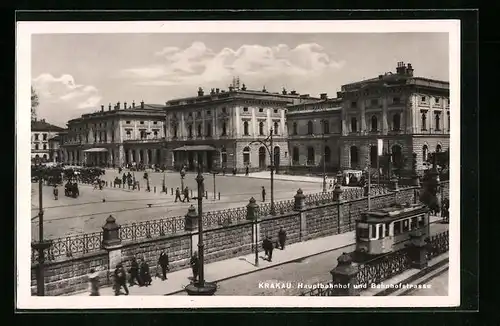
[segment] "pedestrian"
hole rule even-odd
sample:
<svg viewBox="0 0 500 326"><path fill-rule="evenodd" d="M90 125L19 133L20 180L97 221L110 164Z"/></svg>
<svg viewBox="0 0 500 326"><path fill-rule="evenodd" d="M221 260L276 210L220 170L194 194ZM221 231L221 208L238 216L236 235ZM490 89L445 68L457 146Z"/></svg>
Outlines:
<svg viewBox="0 0 500 326"><path fill-rule="evenodd" d="M123 185L127 184L127 176L124 172L122 178L122 183Z"/></svg>
<svg viewBox="0 0 500 326"><path fill-rule="evenodd" d="M196 282L198 278L199 268L199 260L197 251L195 251L192 256L190 260L190 264L192 269L193 277L193 282Z"/></svg>
<svg viewBox="0 0 500 326"><path fill-rule="evenodd" d="M139 284L141 283L139 277L139 265L135 257L133 257L131 263L131 265L129 271L129 282L130 286L134 286L136 283Z"/></svg>
<svg viewBox="0 0 500 326"><path fill-rule="evenodd" d="M149 266L145 260L143 258L142 261L140 265L140 279L143 286L147 286L151 285L152 279L150 274L150 270Z"/></svg>
<svg viewBox="0 0 500 326"><path fill-rule="evenodd" d="M162 280L166 280L167 278L167 272L169 269L169 259L167 254L164 250L160 255L158 260L158 264L161 268L162 272Z"/></svg>
<svg viewBox="0 0 500 326"><path fill-rule="evenodd" d="M116 267L114 272L115 292L115 296L119 296L121 288L123 287L125 291L125 295L129 295L129 291L126 284L126 273L125 271L122 263L118 263Z"/></svg>
<svg viewBox="0 0 500 326"><path fill-rule="evenodd" d="M247 165L245 171L245 176L249 176L249 168Z"/></svg>
<svg viewBox="0 0 500 326"><path fill-rule="evenodd" d="M177 200L184 202L181 197L181 193L179 187L176 188L175 197L175 201L173 202L177 202Z"/></svg>
<svg viewBox="0 0 500 326"><path fill-rule="evenodd" d="M266 191L264 186L262 186L262 192L261 190L262 198L262 202L265 202L266 196Z"/></svg>
<svg viewBox="0 0 500 326"><path fill-rule="evenodd" d="M118 167L118 174L121 174L122 172L122 167Z"/></svg>
<svg viewBox="0 0 500 326"><path fill-rule="evenodd" d="M54 185L54 186L53 190L54 200L58 200L58 190L57 185Z"/></svg>
<svg viewBox="0 0 500 326"><path fill-rule="evenodd" d="M272 262L272 254L274 247L273 243L268 235L266 237L263 241L262 246L265 252L265 256L266 255L269 262Z"/></svg>
<svg viewBox="0 0 500 326"><path fill-rule="evenodd" d="M184 190L184 197L182 201L185 202L186 199L188 203L189 201L190 203L189 192L189 188L186 186Z"/></svg>
<svg viewBox="0 0 500 326"><path fill-rule="evenodd" d="M144 172L143 179L146 180L148 179L148 173L146 172Z"/></svg>
<svg viewBox="0 0 500 326"><path fill-rule="evenodd" d="M89 281L90 296L100 296L99 289L99 274L93 267L90 271L90 274L88 275Z"/></svg>
<svg viewBox="0 0 500 326"><path fill-rule="evenodd" d="M278 233L278 239L281 250L284 250L285 244L287 237L286 231L281 227Z"/></svg>
<svg viewBox="0 0 500 326"><path fill-rule="evenodd" d="M222 175L225 176L225 175L226 171L225 173L226 168L224 166L222 169Z"/></svg>

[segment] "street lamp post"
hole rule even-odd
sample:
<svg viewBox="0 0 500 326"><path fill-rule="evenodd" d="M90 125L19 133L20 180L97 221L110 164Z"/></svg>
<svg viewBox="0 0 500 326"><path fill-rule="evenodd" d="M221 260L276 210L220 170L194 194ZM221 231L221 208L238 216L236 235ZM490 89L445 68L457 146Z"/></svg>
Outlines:
<svg viewBox="0 0 500 326"><path fill-rule="evenodd" d="M190 295L194 295L207 296L213 295L217 289L217 284L210 282L206 282L204 278L204 253L203 230L203 223L202 219L203 213L203 202L204 182L204 178L202 174L202 170L201 165L198 165L198 173L196 179L198 187L198 193L197 197L192 199L197 199L198 207L198 240L199 270L199 280L192 283L185 288L186 292Z"/></svg>
<svg viewBox="0 0 500 326"><path fill-rule="evenodd" d="M275 165L274 167L273 148L274 145L273 140L273 130L272 127L270 130L270 134L264 141L260 140L256 140L249 143L249 145L253 144L258 143L264 146L264 147L267 151L270 157L270 171L271 203L270 212L273 216L275 214L274 197L274 173ZM269 141L269 145L267 145L268 140Z"/></svg>
<svg viewBox="0 0 500 326"><path fill-rule="evenodd" d="M214 169L212 170L213 180L213 201L216 201L216 176L219 172Z"/></svg>
<svg viewBox="0 0 500 326"><path fill-rule="evenodd" d="M183 169L185 168L181 168L180 172L181 182L181 192L183 191L184 187L184 178L186 174L185 170Z"/></svg>
<svg viewBox="0 0 500 326"><path fill-rule="evenodd" d="M32 248L38 251L38 259L37 282L37 296L44 296L45 294L44 264L45 262L45 249L48 249L52 243L49 241L44 241L43 236L43 217L44 213L43 208L43 174L40 170L39 177L39 211L38 215L39 223L39 241L32 243Z"/></svg>
<svg viewBox="0 0 500 326"><path fill-rule="evenodd" d="M258 246L259 241L258 226L259 207L256 203L256 202L255 198L251 197L247 206L247 220L251 220L252 222L252 240L254 244L255 261L254 263L255 267L259 267Z"/></svg>

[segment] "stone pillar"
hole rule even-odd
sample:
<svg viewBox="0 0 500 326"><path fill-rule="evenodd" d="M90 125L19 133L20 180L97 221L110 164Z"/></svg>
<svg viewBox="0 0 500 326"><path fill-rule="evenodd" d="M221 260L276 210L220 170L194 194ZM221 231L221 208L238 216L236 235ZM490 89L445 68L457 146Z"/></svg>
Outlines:
<svg viewBox="0 0 500 326"><path fill-rule="evenodd" d="M191 235L190 255L191 257L196 250L197 252L198 244L198 219L199 217L194 206L192 205L188 208L188 212L185 216L185 231L189 232Z"/></svg>
<svg viewBox="0 0 500 326"><path fill-rule="evenodd" d="M398 179L396 175L395 175L391 172L392 175L391 176L389 185L389 189L393 191L398 191L399 189L398 183Z"/></svg>
<svg viewBox="0 0 500 326"><path fill-rule="evenodd" d="M362 135L366 133L366 120L365 103L365 99L361 99L363 100L360 100L360 130Z"/></svg>
<svg viewBox="0 0 500 326"><path fill-rule="evenodd" d="M138 164L140 161L140 149L136 149L135 152L135 162Z"/></svg>
<svg viewBox="0 0 500 326"><path fill-rule="evenodd" d="M307 236L307 223L306 214L304 210L305 206L305 196L303 193L302 189L298 188L296 195L294 197L295 201L294 206L294 211L300 212L300 224L299 241L303 241Z"/></svg>
<svg viewBox="0 0 500 326"><path fill-rule="evenodd" d="M359 296L359 290L357 287L357 276L359 269L357 266L353 265L351 256L344 252L341 256L337 258L338 263L336 267L330 272L332 276L332 284L336 287L333 292L333 296Z"/></svg>
<svg viewBox="0 0 500 326"><path fill-rule="evenodd" d="M155 148L151 150L152 152L151 151L152 157L151 156L152 164L157 164L156 157L156 153L157 149Z"/></svg>
<svg viewBox="0 0 500 326"><path fill-rule="evenodd" d="M108 251L109 262L108 267L110 273L115 269L116 265L122 261L122 254L121 250L122 246L122 243L120 235L120 230L121 226L117 223L115 218L110 214L106 221L106 222L102 228L103 232L103 239L102 244L104 249Z"/></svg>
<svg viewBox="0 0 500 326"><path fill-rule="evenodd" d="M413 268L422 269L428 267L427 254L427 247L428 245L425 240L425 235L421 230L417 230L410 233L410 242L406 245L408 250L411 261L411 267Z"/></svg>
<svg viewBox="0 0 500 326"><path fill-rule="evenodd" d="M259 215L259 206L256 202L255 198L251 197L247 206L246 205L247 211L246 220L252 221L252 251L256 253L258 251L260 239L261 239L260 234L260 223L258 223ZM256 255L256 264L258 264L258 258Z"/></svg>

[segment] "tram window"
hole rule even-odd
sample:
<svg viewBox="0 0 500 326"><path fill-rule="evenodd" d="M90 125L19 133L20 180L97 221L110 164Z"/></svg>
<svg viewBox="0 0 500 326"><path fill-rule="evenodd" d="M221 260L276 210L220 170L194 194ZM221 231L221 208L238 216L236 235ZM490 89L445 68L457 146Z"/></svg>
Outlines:
<svg viewBox="0 0 500 326"><path fill-rule="evenodd" d="M371 224L371 238L376 239L377 237L377 225L373 224L372 226Z"/></svg>
<svg viewBox="0 0 500 326"><path fill-rule="evenodd" d="M403 232L408 232L409 230L409 219L406 219L402 221L403 223Z"/></svg>
<svg viewBox="0 0 500 326"><path fill-rule="evenodd" d="M420 227L424 227L425 225L425 215L421 215L419 218L419 225Z"/></svg>
<svg viewBox="0 0 500 326"><path fill-rule="evenodd" d="M399 222L394 222L394 235L399 235L401 232L401 221L397 221Z"/></svg>
<svg viewBox="0 0 500 326"><path fill-rule="evenodd" d="M414 229L418 227L418 223L417 219L418 219L417 217L413 217L411 220L411 229Z"/></svg>
<svg viewBox="0 0 500 326"><path fill-rule="evenodd" d="M385 226L385 236L388 237L390 236L390 223L386 223Z"/></svg>
<svg viewBox="0 0 500 326"><path fill-rule="evenodd" d="M369 237L369 229L367 228L358 228L358 239L368 239Z"/></svg>
<svg viewBox="0 0 500 326"><path fill-rule="evenodd" d="M379 231L378 229L378 236L379 234L378 238L380 239L384 238L383 228L383 224L379 224L378 227Z"/></svg>

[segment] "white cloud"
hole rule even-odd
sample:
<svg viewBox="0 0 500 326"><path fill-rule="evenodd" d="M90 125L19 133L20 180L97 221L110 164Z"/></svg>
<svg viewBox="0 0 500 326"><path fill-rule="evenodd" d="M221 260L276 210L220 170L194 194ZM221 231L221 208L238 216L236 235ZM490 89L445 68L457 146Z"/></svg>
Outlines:
<svg viewBox="0 0 500 326"><path fill-rule="evenodd" d="M39 105L37 109L37 114L39 118L44 118L49 122L61 125L65 125L68 120L77 117L91 108L97 108L101 98L97 89L91 85L81 85L76 83L72 75L66 74L56 77L48 73L44 73L33 79L32 83L39 97Z"/></svg>
<svg viewBox="0 0 500 326"><path fill-rule="evenodd" d="M271 47L256 45L243 45L237 49L223 48L220 52L216 53L202 42L194 42L190 47L183 49L176 47L166 47L154 54L164 61L160 64L124 69L119 76L134 80L135 84L160 86L173 85L188 85L219 81L227 81L233 76L249 77L262 80L280 77L312 77L342 68L345 62L333 60L323 47L315 43L301 44L294 48L281 44Z"/></svg>

